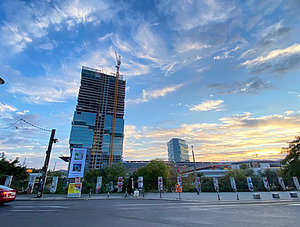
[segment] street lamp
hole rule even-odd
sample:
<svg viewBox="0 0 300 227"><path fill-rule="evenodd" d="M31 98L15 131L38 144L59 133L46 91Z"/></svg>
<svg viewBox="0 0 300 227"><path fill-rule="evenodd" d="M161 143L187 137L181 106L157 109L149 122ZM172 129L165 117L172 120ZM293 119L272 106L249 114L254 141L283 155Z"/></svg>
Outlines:
<svg viewBox="0 0 300 227"><path fill-rule="evenodd" d="M0 76L0 84L4 84L5 82Z"/></svg>

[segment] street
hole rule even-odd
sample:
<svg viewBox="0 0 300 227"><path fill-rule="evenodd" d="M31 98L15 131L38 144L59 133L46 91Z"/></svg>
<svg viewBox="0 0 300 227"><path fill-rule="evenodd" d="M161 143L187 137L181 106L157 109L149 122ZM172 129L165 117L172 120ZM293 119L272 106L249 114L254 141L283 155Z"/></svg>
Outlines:
<svg viewBox="0 0 300 227"><path fill-rule="evenodd" d="M2 227L11 226L73 226L159 226L299 226L300 200L264 201L244 201L224 202L220 201L212 202L151 200L135 199L108 199L106 200L98 200L32 201L17 201L0 206L0 224Z"/></svg>

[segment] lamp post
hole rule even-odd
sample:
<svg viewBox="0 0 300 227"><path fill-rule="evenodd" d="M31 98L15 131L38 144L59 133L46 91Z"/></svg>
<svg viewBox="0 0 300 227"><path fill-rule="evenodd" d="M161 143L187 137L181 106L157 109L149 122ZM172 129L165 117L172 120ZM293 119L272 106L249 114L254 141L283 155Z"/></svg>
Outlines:
<svg viewBox="0 0 300 227"><path fill-rule="evenodd" d="M3 80L0 76L0 84L4 84L5 83L4 78Z"/></svg>

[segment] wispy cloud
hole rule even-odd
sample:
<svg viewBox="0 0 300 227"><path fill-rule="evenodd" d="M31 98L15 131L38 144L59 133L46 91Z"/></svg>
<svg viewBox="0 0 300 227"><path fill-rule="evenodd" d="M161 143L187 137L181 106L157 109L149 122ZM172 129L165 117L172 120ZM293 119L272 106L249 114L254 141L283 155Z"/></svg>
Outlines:
<svg viewBox="0 0 300 227"><path fill-rule="evenodd" d="M299 68L300 58L300 44L296 43L295 44L286 48L282 49L277 49L270 52L265 56L260 56L254 59L245 61L241 65L245 66L249 69L254 73L260 73L269 70L272 72L284 72L294 70L298 68Z"/></svg>
<svg viewBox="0 0 300 227"><path fill-rule="evenodd" d="M219 55L214 57L214 60L219 60L231 57L230 54L240 49L241 49L240 46L237 45L236 47L230 50L226 51L225 52L223 55Z"/></svg>
<svg viewBox="0 0 300 227"><path fill-rule="evenodd" d="M12 11L15 12L23 12L20 14L8 14L4 23L1 29L2 36L1 37L2 44L16 52L22 52L28 43L32 42L37 39L44 37L48 34L48 30L53 27L58 31L64 28L70 29L77 24L93 23L96 24L101 22L101 21L113 19L118 10L106 1L100 1L102 2L91 0L86 1L76 0L71 0L60 2L55 1L55 2L42 1L29 3L12 0L13 1L8 1L3 4L4 9L8 12Z"/></svg>
<svg viewBox="0 0 300 227"><path fill-rule="evenodd" d="M272 86L270 81L259 78L254 77L249 79L245 81L237 81L232 84L218 83L209 85L208 88L215 89L221 94L227 94L225 95L232 94L257 94L267 89L270 89Z"/></svg>
<svg viewBox="0 0 300 227"><path fill-rule="evenodd" d="M194 105L188 110L193 111L210 111L212 110L216 111L220 111L224 109L224 104L223 106L224 101L222 100L207 100L197 105Z"/></svg>
<svg viewBox="0 0 300 227"><path fill-rule="evenodd" d="M5 104L1 102L0 103L0 116L2 119L5 118L12 118L12 114L10 113L17 111L17 108L11 105Z"/></svg>
<svg viewBox="0 0 300 227"><path fill-rule="evenodd" d="M184 85L182 84L177 84L179 85L170 86L160 89L149 91L143 90L142 95L142 97L134 100L127 100L126 103L131 103L136 104L148 102L153 99L157 99L161 97L163 97L170 93L174 92L178 89Z"/></svg>
<svg viewBox="0 0 300 227"><path fill-rule="evenodd" d="M231 13L235 7L232 3L224 2L218 0L206 1L199 1L195 0L189 1L185 1L183 0L174 2L172 1L167 1L163 0L165 1L160 1L159 8L165 15L170 17L170 20L175 22L176 26L173 27L174 30L179 29L189 30L202 25L213 22L221 22L227 19L232 15Z"/></svg>

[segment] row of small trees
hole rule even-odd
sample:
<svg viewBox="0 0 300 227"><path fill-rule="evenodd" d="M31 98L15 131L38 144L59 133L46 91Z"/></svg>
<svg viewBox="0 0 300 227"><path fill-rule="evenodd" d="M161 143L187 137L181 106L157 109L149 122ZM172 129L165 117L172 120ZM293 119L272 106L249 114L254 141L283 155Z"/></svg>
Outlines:
<svg viewBox="0 0 300 227"><path fill-rule="evenodd" d="M165 190L170 191L174 191L177 180L177 172L174 165L168 165L161 160L157 159L151 161L145 166L140 168L134 173L131 176L122 165L121 163L116 164L111 167L107 167L100 170L92 170L85 172L83 180L83 193L95 192L96 184L96 180L98 176L102 176L103 181L102 192L106 192L106 185L109 184L117 185L118 177L123 177L124 181L124 190L131 187L130 179L132 178L136 181L139 176L144 176L144 190L150 192L157 191L158 185L157 180L159 176L163 177ZM300 177L300 138L298 135L294 140L289 143L287 147L282 148L282 151L287 154L286 158L282 160L283 168L279 171L273 171L268 169L256 176L252 170L246 164L242 165L240 170L229 170L224 177L219 178L220 191L232 191L229 178L234 177L239 191L248 191L246 177L251 177L255 188L257 191L265 190L262 181L262 177L267 177L271 188L271 190L281 190L277 177L282 176L288 189L293 187L292 176ZM8 175L13 175L13 179L11 187L20 190L27 187L28 179L29 176L25 167L20 166L18 158L12 161L8 161L2 153L0 160L0 184L4 184L5 178ZM48 186L51 182L51 176L59 176L57 193L66 193L67 189L66 181L61 177L61 173L48 171ZM196 191L194 173L187 176L182 176L183 191ZM201 187L202 191L214 191L212 179L199 174L198 175L201 179Z"/></svg>

